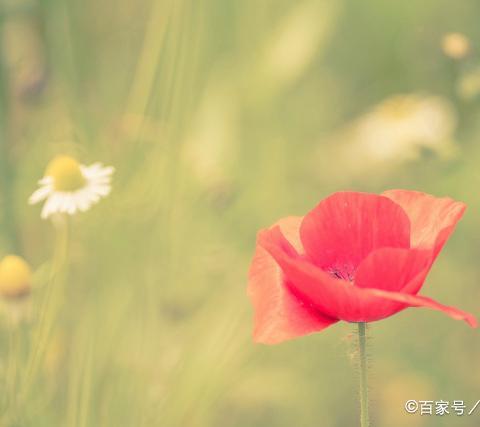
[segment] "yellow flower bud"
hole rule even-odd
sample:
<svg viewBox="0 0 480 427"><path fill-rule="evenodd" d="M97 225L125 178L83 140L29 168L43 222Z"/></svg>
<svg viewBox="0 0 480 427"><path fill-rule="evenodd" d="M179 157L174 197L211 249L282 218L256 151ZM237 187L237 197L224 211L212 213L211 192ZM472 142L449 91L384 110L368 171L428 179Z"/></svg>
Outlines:
<svg viewBox="0 0 480 427"><path fill-rule="evenodd" d="M1 260L0 265L0 296L10 299L18 299L26 296L31 292L32 276L32 272L30 267L23 258L13 255L8 255Z"/></svg>
<svg viewBox="0 0 480 427"><path fill-rule="evenodd" d="M447 33L443 38L442 43L442 47L444 54L456 60L464 58L470 51L470 42L468 38L464 35L460 33Z"/></svg>

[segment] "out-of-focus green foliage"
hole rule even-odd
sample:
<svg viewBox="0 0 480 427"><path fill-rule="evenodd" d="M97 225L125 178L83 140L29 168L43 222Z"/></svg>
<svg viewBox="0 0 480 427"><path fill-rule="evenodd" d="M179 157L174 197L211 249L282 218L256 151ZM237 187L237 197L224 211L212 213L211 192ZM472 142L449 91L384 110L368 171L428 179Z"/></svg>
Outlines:
<svg viewBox="0 0 480 427"><path fill-rule="evenodd" d="M30 318L12 330L5 322L0 334L1 425L11 427L248 427L338 427L358 425L357 378L351 325L337 325L323 333L272 347L256 346L251 341L251 309L245 293L247 273L257 231L284 216L304 214L330 192L345 189L377 192L391 188L416 189L465 201L470 208L426 281L425 292L441 301L478 314L480 295L478 258L480 223L480 157L479 96L480 4L474 0L458 2L435 0L396 2L369 0L358 2L311 0L157 0L8 0L1 4L0 145L1 224L0 255L15 252L27 259L36 271L36 287L30 300ZM372 409L375 426L478 426L480 415L437 417L407 416L403 408L406 400L463 400L471 407L480 397L477 364L480 353L478 333L437 313L413 309L371 326ZM72 218L67 262L56 280L55 310L45 306L55 241L55 228L40 218L39 209L26 204L51 157L65 152L88 164L99 161L116 166L113 194L90 211ZM462 45L445 45L445 36L453 31L466 35L468 44L462 54Z"/></svg>

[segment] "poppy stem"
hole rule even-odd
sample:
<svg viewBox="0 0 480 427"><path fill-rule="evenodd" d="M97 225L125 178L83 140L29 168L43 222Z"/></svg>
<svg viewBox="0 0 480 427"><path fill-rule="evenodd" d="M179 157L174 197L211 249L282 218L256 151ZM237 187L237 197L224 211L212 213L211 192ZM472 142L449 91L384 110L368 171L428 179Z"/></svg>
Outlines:
<svg viewBox="0 0 480 427"><path fill-rule="evenodd" d="M366 347L366 338L367 324L364 322L359 322L358 325L359 349L360 381L360 399L361 427L370 427L369 414L368 385L368 367Z"/></svg>

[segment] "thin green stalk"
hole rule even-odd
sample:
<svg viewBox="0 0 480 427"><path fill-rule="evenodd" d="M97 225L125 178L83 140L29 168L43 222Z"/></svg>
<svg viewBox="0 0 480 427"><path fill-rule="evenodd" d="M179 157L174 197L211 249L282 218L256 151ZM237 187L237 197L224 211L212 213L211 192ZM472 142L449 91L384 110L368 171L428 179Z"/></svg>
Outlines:
<svg viewBox="0 0 480 427"><path fill-rule="evenodd" d="M20 340L18 326L15 321L8 325L9 329L9 343L8 358L6 374L6 389L7 409L11 412L13 417L16 417L17 401L16 403L18 369L19 361L19 350Z"/></svg>
<svg viewBox="0 0 480 427"><path fill-rule="evenodd" d="M359 322L358 325L359 349L360 383L360 399L361 427L370 427L369 414L368 382L368 367L366 347L366 336L367 324L364 322Z"/></svg>
<svg viewBox="0 0 480 427"><path fill-rule="evenodd" d="M0 19L0 190L2 215L2 227L9 251L16 253L20 251L14 207L14 194L13 190L14 180L14 170L11 157L10 134L8 127L9 103L5 68L3 51L1 48L1 42L3 42L3 26Z"/></svg>
<svg viewBox="0 0 480 427"><path fill-rule="evenodd" d="M46 350L52 332L54 328L56 319L64 298L64 291L63 286L66 274L66 263L68 254L69 238L69 225L67 217L59 216L54 223L56 234L56 239L54 252L52 262L50 277L45 289L45 294L39 311L38 322L38 326L33 333L32 341L31 345L32 349L27 366L22 393L24 399L28 393L37 373L38 369Z"/></svg>

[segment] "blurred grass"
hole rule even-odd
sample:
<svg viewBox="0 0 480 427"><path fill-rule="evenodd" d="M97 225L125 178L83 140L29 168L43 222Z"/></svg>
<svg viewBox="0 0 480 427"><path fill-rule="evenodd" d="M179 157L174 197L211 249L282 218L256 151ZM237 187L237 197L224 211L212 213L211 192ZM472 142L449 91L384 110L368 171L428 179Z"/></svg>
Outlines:
<svg viewBox="0 0 480 427"><path fill-rule="evenodd" d="M477 313L479 222L479 103L476 94L465 100L455 89L463 75L478 66L478 3L472 0L455 4L442 0L393 4L376 0L354 3L315 0L289 1L160 0L44 1L2 2L1 133L1 251L19 251L37 268L49 262L54 244L54 227L40 220L38 210L25 204L50 157L60 152L71 153L86 163L100 160L116 167L113 195L87 213L73 219L64 298L29 393L14 407L3 405L2 426L167 426L356 426L357 414L356 379L348 325L336 326L324 333L271 348L251 344L251 310L245 294L246 276L257 230L287 215L304 213L332 191L343 189L378 191L401 186L465 200L470 208L427 281L426 294ZM436 313L412 309L372 327L374 425L477 426L475 418L407 417L402 408L407 399L462 400L475 404L480 378L475 370L480 344L473 331ZM357 159L359 168L349 165L343 155L354 141L337 139L337 135L385 99L399 93L433 94L447 101L459 119L452 142L456 153L445 158L419 144L408 161L371 163L368 157ZM44 290L42 286L34 293L32 321L20 327L16 355L21 379L32 351L30 344ZM448 31L461 31L471 38L473 53L462 61L453 61L441 52L440 39ZM1 335L0 372L4 376L9 353L7 327Z"/></svg>

